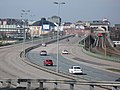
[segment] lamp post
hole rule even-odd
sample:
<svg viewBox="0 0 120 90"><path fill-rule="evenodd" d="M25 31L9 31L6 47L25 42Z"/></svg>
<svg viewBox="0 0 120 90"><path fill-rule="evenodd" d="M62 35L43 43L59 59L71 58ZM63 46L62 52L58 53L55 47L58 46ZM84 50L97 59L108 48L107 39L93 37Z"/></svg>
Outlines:
<svg viewBox="0 0 120 90"><path fill-rule="evenodd" d="M56 72L59 73L59 31L60 19L60 6L61 4L65 4L65 2L54 2L54 4L58 5L58 20L57 33L57 65Z"/></svg>
<svg viewBox="0 0 120 90"><path fill-rule="evenodd" d="M34 32L32 27L31 31L32 29L31 40L32 38L32 43L33 45L34 36ZM34 15L30 15L31 19L31 22L35 21L33 19L34 16L35 18L35 15Z"/></svg>
<svg viewBox="0 0 120 90"><path fill-rule="evenodd" d="M105 57L107 55L107 51L106 42L106 32L105 34Z"/></svg>
<svg viewBox="0 0 120 90"><path fill-rule="evenodd" d="M26 19L25 15L29 14L27 13L31 11L29 10L20 10L22 11L21 16L21 17L23 20L23 32L24 36L23 43L23 54L25 59L25 47L26 35L26 22L25 18ZM24 18L23 17L24 14Z"/></svg>

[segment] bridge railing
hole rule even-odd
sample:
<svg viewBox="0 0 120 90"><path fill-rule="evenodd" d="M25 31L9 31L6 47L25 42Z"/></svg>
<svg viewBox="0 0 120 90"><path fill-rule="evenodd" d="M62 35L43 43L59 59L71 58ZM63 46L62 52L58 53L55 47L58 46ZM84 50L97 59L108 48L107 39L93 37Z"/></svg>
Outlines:
<svg viewBox="0 0 120 90"><path fill-rule="evenodd" d="M83 85L87 86L85 85L89 86L87 90L94 90L96 86L97 87L99 87L106 88L107 86L107 90L120 90L120 82L110 81L86 81L80 80L82 81L78 80L79 81L71 80L58 80L42 79L2 79L4 80L0 80L0 88L6 87L9 88L15 88L13 89L17 88L15 89L20 88L29 89L33 89L33 87L36 88L40 89L38 90L43 90L44 88L44 84L47 83L53 83L52 85L56 86L53 88L57 88L57 89L58 90L60 89L58 88L57 87L58 84L65 84L69 85L69 90L74 90L76 84L77 85L82 85L83 87ZM32 86L34 85L36 84L34 83L38 83L38 86ZM82 90L84 90L83 88Z"/></svg>

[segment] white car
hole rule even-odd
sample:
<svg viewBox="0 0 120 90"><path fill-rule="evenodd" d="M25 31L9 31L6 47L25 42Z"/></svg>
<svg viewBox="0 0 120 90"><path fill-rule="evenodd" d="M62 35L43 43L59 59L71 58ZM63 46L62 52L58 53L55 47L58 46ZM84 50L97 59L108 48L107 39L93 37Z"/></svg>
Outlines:
<svg viewBox="0 0 120 90"><path fill-rule="evenodd" d="M40 55L43 56L47 56L47 51L43 50L41 52L40 50Z"/></svg>
<svg viewBox="0 0 120 90"><path fill-rule="evenodd" d="M69 73L78 74L82 74L83 72L80 66L73 66L69 69Z"/></svg>
<svg viewBox="0 0 120 90"><path fill-rule="evenodd" d="M42 46L46 47L46 43L42 43Z"/></svg>
<svg viewBox="0 0 120 90"><path fill-rule="evenodd" d="M63 50L62 53L63 54L68 54L68 51L67 50Z"/></svg>

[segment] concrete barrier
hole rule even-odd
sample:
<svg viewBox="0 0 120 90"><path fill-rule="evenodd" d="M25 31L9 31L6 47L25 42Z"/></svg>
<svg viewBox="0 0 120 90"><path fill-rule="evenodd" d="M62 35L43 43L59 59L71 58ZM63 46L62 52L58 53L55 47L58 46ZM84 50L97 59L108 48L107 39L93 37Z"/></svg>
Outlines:
<svg viewBox="0 0 120 90"><path fill-rule="evenodd" d="M8 79L3 79L5 80L0 80L0 84L1 83L3 82L7 84L6 88L13 88L13 84L11 82L17 81L15 85L14 83L14 89L17 90L19 88L20 89L21 88L22 89L33 90L32 85L30 84L35 83L39 83L39 86L35 88L38 88L38 90L44 90L44 86L42 86L46 83L54 83L55 87L54 90L56 88L58 90L60 89L56 87L58 86L57 85L60 83L61 84L69 84L70 85L69 90L74 90L75 85L89 85L90 88L87 90L94 90L97 85L97 87L100 86L101 88L101 85L103 89L103 87L107 88L104 86L110 87L107 89L112 90L119 90L120 88L117 87L120 87L120 82L117 82L113 81L115 82L107 81L91 81L93 82L86 81L82 81L76 80L78 81L72 80L56 80L42 79L10 79L12 80ZM26 87L21 85L22 82L26 83ZM1 88L6 86L4 86L0 87ZM2 83L1 85L3 85ZM17 85L18 84L20 85Z"/></svg>

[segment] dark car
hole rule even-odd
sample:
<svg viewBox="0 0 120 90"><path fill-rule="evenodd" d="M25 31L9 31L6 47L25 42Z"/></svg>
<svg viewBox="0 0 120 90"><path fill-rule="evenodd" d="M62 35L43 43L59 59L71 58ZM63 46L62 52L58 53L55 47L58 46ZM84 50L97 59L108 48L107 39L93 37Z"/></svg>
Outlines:
<svg viewBox="0 0 120 90"><path fill-rule="evenodd" d="M69 42L69 39L65 40L68 42Z"/></svg>
<svg viewBox="0 0 120 90"><path fill-rule="evenodd" d="M43 50L41 52L40 50L40 55L43 56L47 56L47 51Z"/></svg>
<svg viewBox="0 0 120 90"><path fill-rule="evenodd" d="M120 83L120 78L119 78L114 81L119 81Z"/></svg>
<svg viewBox="0 0 120 90"><path fill-rule="evenodd" d="M43 64L44 62L44 66L49 66L47 65L52 66L53 66L53 61L49 59L45 60L44 60Z"/></svg>

